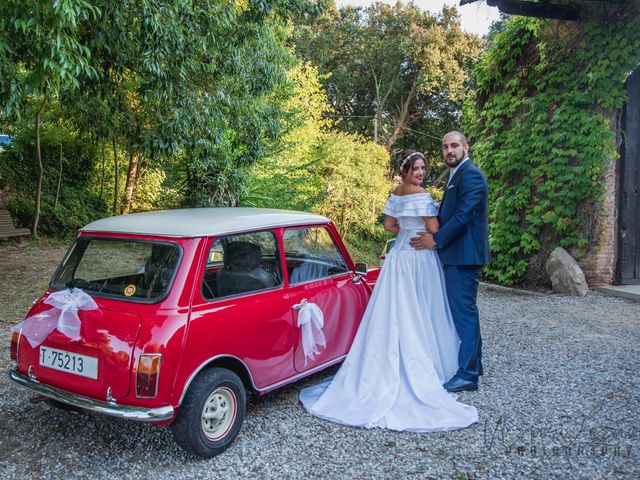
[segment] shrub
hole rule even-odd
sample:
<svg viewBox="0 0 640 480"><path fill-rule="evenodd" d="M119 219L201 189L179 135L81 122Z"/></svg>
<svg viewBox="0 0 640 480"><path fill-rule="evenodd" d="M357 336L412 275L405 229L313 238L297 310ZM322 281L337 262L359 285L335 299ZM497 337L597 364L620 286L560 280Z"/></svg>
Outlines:
<svg viewBox="0 0 640 480"><path fill-rule="evenodd" d="M45 235L66 238L75 236L80 228L92 221L107 215L107 205L94 193L78 189L63 187L60 196L60 200L57 206L53 207L53 200L47 197L43 198L39 223L39 233ZM7 206L14 216L23 225L30 228L32 224L35 202L32 196L20 195Z"/></svg>

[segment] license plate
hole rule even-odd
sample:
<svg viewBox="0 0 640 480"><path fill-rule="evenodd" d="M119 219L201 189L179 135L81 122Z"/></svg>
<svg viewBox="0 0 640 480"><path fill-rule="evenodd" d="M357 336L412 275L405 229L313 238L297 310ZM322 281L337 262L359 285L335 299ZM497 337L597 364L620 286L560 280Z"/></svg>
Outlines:
<svg viewBox="0 0 640 480"><path fill-rule="evenodd" d="M97 379L98 367L98 358L87 356L48 347L40 346L39 364L46 367L82 376L93 379Z"/></svg>

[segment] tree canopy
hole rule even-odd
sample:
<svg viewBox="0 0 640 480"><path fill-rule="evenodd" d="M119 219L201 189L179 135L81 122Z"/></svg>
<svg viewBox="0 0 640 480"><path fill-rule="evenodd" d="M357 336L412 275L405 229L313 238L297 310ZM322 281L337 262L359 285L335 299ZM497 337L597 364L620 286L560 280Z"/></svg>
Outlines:
<svg viewBox="0 0 640 480"><path fill-rule="evenodd" d="M385 146L390 153L409 147L439 152L439 142L443 134L459 122L461 105L469 89L469 72L479 54L482 42L478 36L462 32L456 8L445 8L438 16L421 10L414 4L397 3L393 6L378 2L368 7L331 9L318 18L300 25L296 28L294 38L297 53L304 59L317 65L322 75L329 74L323 81L340 128L348 132L361 134Z"/></svg>
<svg viewBox="0 0 640 480"><path fill-rule="evenodd" d="M0 106L9 125L16 126L15 119L28 112L36 118L36 137L39 137L41 115L50 112L68 118L78 130L111 147L115 167L113 209L116 214L119 197L124 196L126 213L131 206L141 174L163 160L168 168L181 170L180 188L186 205L236 205L246 186L245 168L267 153L280 134L285 114L281 101L274 101L274 92L286 83L286 73L295 60L286 43L289 34L287 24L292 16L315 12L317 6L314 1L282 0L266 2L259 0L179 1L157 0L97 0L72 2L36 0L25 2L9 0L0 4ZM45 172L38 138L36 144L40 180L36 190L35 211L39 212L42 178ZM120 150L126 158L125 195L118 188ZM33 222L34 234L37 229L37 213Z"/></svg>

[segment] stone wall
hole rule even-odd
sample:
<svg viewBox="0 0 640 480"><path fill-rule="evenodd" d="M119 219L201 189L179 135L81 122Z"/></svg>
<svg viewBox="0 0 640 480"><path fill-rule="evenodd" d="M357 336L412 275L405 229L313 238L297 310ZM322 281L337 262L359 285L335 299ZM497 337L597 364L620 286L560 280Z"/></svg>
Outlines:
<svg viewBox="0 0 640 480"><path fill-rule="evenodd" d="M609 160L603 179L605 189L603 199L597 219L598 223L596 234L592 246L585 257L578 261L590 286L609 285L615 283L618 248L618 218L620 174L620 158L614 158ZM622 111L615 111L609 117L611 128L615 133L615 148L618 153L623 142L622 121Z"/></svg>
<svg viewBox="0 0 640 480"><path fill-rule="evenodd" d="M617 230L618 208L617 196L618 192L619 161L616 159L609 161L608 169L604 177L605 189L602 207L599 217L599 226L597 239L587 255L579 263L590 286L609 285L614 283L617 253L618 228Z"/></svg>

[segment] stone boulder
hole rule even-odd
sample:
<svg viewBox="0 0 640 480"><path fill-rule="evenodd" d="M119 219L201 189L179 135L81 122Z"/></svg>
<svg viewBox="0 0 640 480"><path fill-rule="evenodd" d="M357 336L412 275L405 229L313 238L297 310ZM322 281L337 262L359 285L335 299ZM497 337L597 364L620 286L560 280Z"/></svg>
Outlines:
<svg viewBox="0 0 640 480"><path fill-rule="evenodd" d="M546 262L545 267L547 273L551 281L554 292L574 296L584 296L588 291L588 286L583 271L574 259L569 255L567 251L558 246L550 255Z"/></svg>

